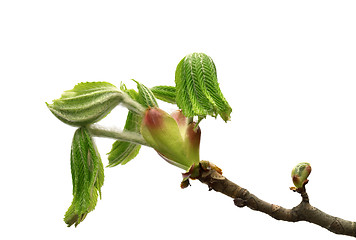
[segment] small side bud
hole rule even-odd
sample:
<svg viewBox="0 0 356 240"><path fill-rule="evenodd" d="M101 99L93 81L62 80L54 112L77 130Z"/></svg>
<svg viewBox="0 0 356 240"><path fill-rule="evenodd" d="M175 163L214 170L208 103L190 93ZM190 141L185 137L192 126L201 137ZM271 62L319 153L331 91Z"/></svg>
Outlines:
<svg viewBox="0 0 356 240"><path fill-rule="evenodd" d="M311 172L311 168L310 164L306 162L301 162L303 163L300 163L294 167L291 174L292 180L295 186L295 187L291 188L291 190L297 191L303 188L308 181L308 179L307 179Z"/></svg>
<svg viewBox="0 0 356 240"><path fill-rule="evenodd" d="M205 171L215 170L217 172L221 175L222 175L222 170L214 164L209 162L210 161L206 161L202 160L204 161L200 161L200 165L201 169L203 169Z"/></svg>
<svg viewBox="0 0 356 240"><path fill-rule="evenodd" d="M180 185L181 188L184 189L190 186L189 178L186 178L188 179L183 180Z"/></svg>

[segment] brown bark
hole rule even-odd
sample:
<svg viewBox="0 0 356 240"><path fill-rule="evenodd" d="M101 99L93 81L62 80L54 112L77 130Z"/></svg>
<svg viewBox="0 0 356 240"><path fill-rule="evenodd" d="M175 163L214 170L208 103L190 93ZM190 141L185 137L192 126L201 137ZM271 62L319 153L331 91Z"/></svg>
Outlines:
<svg viewBox="0 0 356 240"><path fill-rule="evenodd" d="M253 210L259 211L267 214L276 219L291 222L306 221L320 226L336 234L346 235L356 237L356 223L332 216L310 205L308 195L305 190L301 191L302 200L300 204L290 210L277 205L266 202L251 193L247 190L232 182L219 173L219 169L202 167L201 169L201 173L198 179L203 183L207 184L210 190L214 190L222 193L234 199L235 206L244 207L246 206Z"/></svg>

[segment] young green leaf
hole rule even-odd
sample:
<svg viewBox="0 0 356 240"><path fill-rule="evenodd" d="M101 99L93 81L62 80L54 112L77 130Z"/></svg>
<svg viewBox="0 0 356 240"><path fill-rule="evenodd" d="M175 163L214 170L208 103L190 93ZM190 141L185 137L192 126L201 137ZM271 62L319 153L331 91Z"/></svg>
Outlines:
<svg viewBox="0 0 356 240"><path fill-rule="evenodd" d="M100 156L93 140L89 132L85 127L77 129L73 138L71 152L71 167L73 190L73 200L71 205L65 214L64 221L67 223L68 227L74 224L76 226L85 219L86 215L95 208L98 196L101 198L101 190L104 180L104 171Z"/></svg>
<svg viewBox="0 0 356 240"><path fill-rule="evenodd" d="M136 157L139 152L141 145L136 144L118 140L112 145L112 148L108 155L109 164L108 167L112 167L120 164L124 165L131 160ZM146 107L151 108L157 107L158 105L154 95L151 90L144 85L134 80L137 85L138 92L133 89L127 89L126 84L121 84L120 88L123 92L127 93L130 97ZM126 131L128 131L140 133L140 128L142 120L142 116L130 111L129 111L124 129Z"/></svg>
<svg viewBox="0 0 356 240"><path fill-rule="evenodd" d="M113 167L119 164L125 165L123 164L125 164L137 156L141 147L141 145L129 142L127 142L118 140L116 141L115 141L110 152L108 153L108 157L109 163L108 167ZM126 122L124 130L135 132L139 132L140 126L142 119L143 118L139 115L130 111L129 111Z"/></svg>
<svg viewBox="0 0 356 240"><path fill-rule="evenodd" d="M135 80L133 80L137 85L139 97L139 102L145 106L150 108L157 107L158 107L158 104L156 100L154 95L151 90L144 85Z"/></svg>
<svg viewBox="0 0 356 240"><path fill-rule="evenodd" d="M176 88L173 86L156 86L152 88L151 89L152 93L156 96L155 97L161 100L169 103L176 104Z"/></svg>
<svg viewBox="0 0 356 240"><path fill-rule="evenodd" d="M183 114L188 117L199 116L204 118L207 115L215 116L220 115L224 121L228 121L232 110L221 91L217 79L216 67L212 59L204 53L194 53L186 56L180 61L177 67L175 76L176 90L176 101L178 106L183 110Z"/></svg>
<svg viewBox="0 0 356 240"><path fill-rule="evenodd" d="M65 91L62 95L60 99L54 100L52 104L47 104L48 107L54 115L62 121L70 125L81 126L99 121L103 118L116 106L122 101L122 93L112 84L105 82L87 82L78 84L71 90Z"/></svg>
<svg viewBox="0 0 356 240"><path fill-rule="evenodd" d="M98 121L105 117L112 109L122 102L127 107L132 110L134 110L138 113L143 113L144 109L137 102L133 101L125 94L111 84L106 82L87 82L78 84L71 90L65 91L59 99L54 100L52 104L47 104L48 107L56 117L65 123L75 126L84 126Z"/></svg>
<svg viewBox="0 0 356 240"><path fill-rule="evenodd" d="M120 90L125 93L132 99L138 102L139 102L139 95L137 91L133 89L128 89L126 85L125 84L121 82L120 86Z"/></svg>
<svg viewBox="0 0 356 240"><path fill-rule="evenodd" d="M109 163L108 167L113 167L119 164L123 165L133 159L138 155L141 145L129 142L128 142L118 140L113 143L111 151L108 154ZM129 111L127 117L126 123L125 124L124 131L128 131L135 132L139 133L142 120L142 116L131 111ZM133 89L127 89L125 84L121 83L120 90L126 93L133 99L144 105L140 96L138 92Z"/></svg>
<svg viewBox="0 0 356 240"><path fill-rule="evenodd" d="M108 157L109 163L108 167L113 167L119 165L119 164L124 165L137 156L140 150L141 146L141 145L136 144L128 142L120 141L116 141L113 145Z"/></svg>

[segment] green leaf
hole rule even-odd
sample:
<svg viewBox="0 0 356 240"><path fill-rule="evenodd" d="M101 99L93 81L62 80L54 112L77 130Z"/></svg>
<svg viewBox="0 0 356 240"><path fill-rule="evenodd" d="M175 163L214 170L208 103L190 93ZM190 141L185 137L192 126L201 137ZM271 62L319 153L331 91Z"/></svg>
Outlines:
<svg viewBox="0 0 356 240"><path fill-rule="evenodd" d="M173 86L156 86L152 88L151 89L152 93L156 96L155 97L161 100L169 103L176 104L176 88Z"/></svg>
<svg viewBox="0 0 356 240"><path fill-rule="evenodd" d="M111 151L108 154L109 163L108 167L112 167L116 166L120 164L124 165L125 164L137 156L141 147L141 145L129 142L128 142L118 140L113 143ZM126 123L125 124L124 131L128 131L135 132L139 133L142 120L142 116L131 111L129 111L127 117ZM142 100L138 92L133 89L127 89L126 85L122 83L120 87L121 91L126 93L133 99L137 101L142 104L143 104Z"/></svg>
<svg viewBox="0 0 356 240"><path fill-rule="evenodd" d="M132 89L127 89L126 85L125 84L121 82L120 86L120 90L123 92L124 92L132 99L138 102L139 102L140 97L139 96L138 92L136 90Z"/></svg>
<svg viewBox="0 0 356 240"><path fill-rule="evenodd" d="M60 99L54 100L52 104L46 103L51 112L59 119L65 123L75 126L84 126L98 121L105 117L111 110L121 102L122 102L125 97L122 92L113 85L106 82L87 82L78 84L71 90L65 91L62 95Z"/></svg>
<svg viewBox="0 0 356 240"><path fill-rule="evenodd" d="M156 100L154 95L151 90L144 85L135 80L132 79L137 85L139 97L139 102L145 106L149 108L158 107L158 104Z"/></svg>
<svg viewBox="0 0 356 240"><path fill-rule="evenodd" d="M116 141L113 145L108 157L109 163L108 167L112 167L116 166L120 164L124 165L131 160L135 158L138 154L141 147L141 145L136 144L128 142L120 141Z"/></svg>
<svg viewBox="0 0 356 240"><path fill-rule="evenodd" d="M113 143L111 151L108 154L109 163L108 167L112 167L121 164L123 165L133 159L138 155L141 145L129 142L128 142L118 140ZM151 90L144 85L134 80L137 85L138 92L133 89L127 89L126 85L122 83L120 86L121 91L122 91L129 95L132 99L138 102L144 106L150 108L157 107L158 105L154 95ZM142 120L142 115L137 114L131 111L129 111L124 129L124 131L129 131L133 132L140 133L140 128Z"/></svg>
<svg viewBox="0 0 356 240"><path fill-rule="evenodd" d="M208 115L215 117L219 114L224 121L228 121L232 110L221 91L217 79L216 67L212 59L204 53L194 53L186 56L180 61L177 67L175 76L176 90L176 100L178 107L182 109L184 115L188 117L198 116L203 118Z"/></svg>
<svg viewBox="0 0 356 240"><path fill-rule="evenodd" d="M85 219L86 215L95 208L98 196L101 198L101 190L104 180L104 171L102 162L95 144L89 132L85 127L77 129L73 138L71 150L71 167L73 190L73 200L71 205L65 214L64 221L67 223L68 227L74 224L76 226Z"/></svg>
<svg viewBox="0 0 356 240"><path fill-rule="evenodd" d="M108 167L113 167L119 164L123 165L135 158L138 154L141 147L141 145L129 142L127 142L119 140L115 141L110 152L108 153L108 157L109 163ZM129 111L126 122L124 130L135 132L139 132L142 119L142 117L141 116L130 111Z"/></svg>

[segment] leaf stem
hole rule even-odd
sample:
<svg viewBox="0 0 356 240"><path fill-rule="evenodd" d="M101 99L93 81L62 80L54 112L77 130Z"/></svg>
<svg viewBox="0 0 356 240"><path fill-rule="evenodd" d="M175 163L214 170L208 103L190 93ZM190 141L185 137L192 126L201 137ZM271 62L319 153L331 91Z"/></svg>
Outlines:
<svg viewBox="0 0 356 240"><path fill-rule="evenodd" d="M127 109L132 111L140 115L143 115L146 109L145 107L136 101L131 98L128 94L124 93L122 93L122 103Z"/></svg>
<svg viewBox="0 0 356 240"><path fill-rule="evenodd" d="M119 131L111 129L107 129L103 127L96 124L95 125L91 125L87 126L87 128L93 136L98 137L103 137L130 142L142 145L149 146L141 134L135 132L127 131Z"/></svg>

